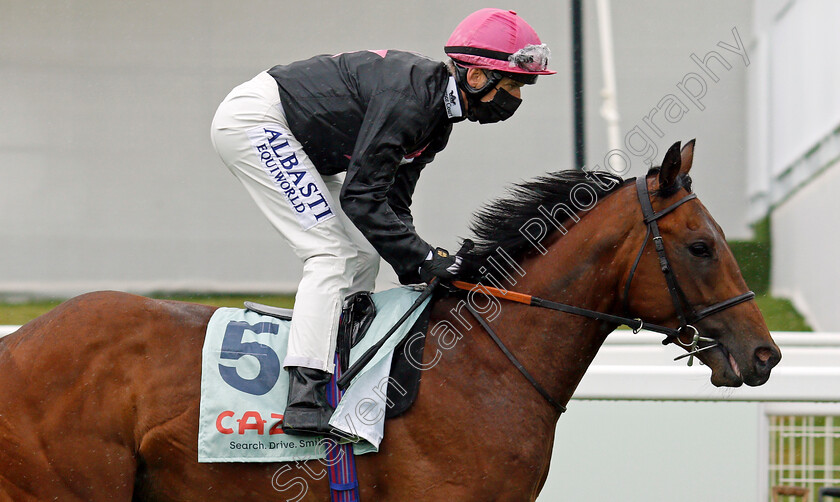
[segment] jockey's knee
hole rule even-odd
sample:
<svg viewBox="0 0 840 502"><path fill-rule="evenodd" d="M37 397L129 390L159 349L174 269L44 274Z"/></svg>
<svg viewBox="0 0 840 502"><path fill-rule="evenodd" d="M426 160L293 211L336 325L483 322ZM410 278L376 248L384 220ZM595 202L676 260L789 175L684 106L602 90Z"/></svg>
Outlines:
<svg viewBox="0 0 840 502"><path fill-rule="evenodd" d="M316 255L305 260L303 278L300 285L305 289L311 287L343 294L350 294L357 291L372 291L375 285L375 280L379 270L380 258L377 252L355 249L346 249L339 253Z"/></svg>
<svg viewBox="0 0 840 502"><path fill-rule="evenodd" d="M358 253L354 250L348 250L333 254L323 254L310 257L304 261L303 277L301 283L302 288L306 286L343 293L350 287L357 272L357 263Z"/></svg>
<svg viewBox="0 0 840 502"><path fill-rule="evenodd" d="M376 251L371 248L370 250L364 249L358 250L356 260L358 274L359 273L367 272L373 270L375 274L378 270L380 261L380 256Z"/></svg>
<svg viewBox="0 0 840 502"><path fill-rule="evenodd" d="M374 251L370 252L360 251L356 260L356 270L350 293L354 293L360 291L372 291L375 287L375 282L379 271L380 261L380 255Z"/></svg>

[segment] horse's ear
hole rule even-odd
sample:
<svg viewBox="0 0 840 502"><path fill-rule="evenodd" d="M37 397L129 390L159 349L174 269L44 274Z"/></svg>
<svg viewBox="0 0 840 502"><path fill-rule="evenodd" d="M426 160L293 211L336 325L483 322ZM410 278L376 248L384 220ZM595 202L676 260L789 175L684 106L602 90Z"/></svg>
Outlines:
<svg viewBox="0 0 840 502"><path fill-rule="evenodd" d="M696 139L691 139L686 145L682 147L681 154L681 165L680 174L687 174L690 170L692 166L694 150L695 143Z"/></svg>
<svg viewBox="0 0 840 502"><path fill-rule="evenodd" d="M660 168L659 177L659 185L660 189L672 186L676 182L677 178L680 173L682 160L680 150L681 142L675 142L669 149L665 155L664 159Z"/></svg>

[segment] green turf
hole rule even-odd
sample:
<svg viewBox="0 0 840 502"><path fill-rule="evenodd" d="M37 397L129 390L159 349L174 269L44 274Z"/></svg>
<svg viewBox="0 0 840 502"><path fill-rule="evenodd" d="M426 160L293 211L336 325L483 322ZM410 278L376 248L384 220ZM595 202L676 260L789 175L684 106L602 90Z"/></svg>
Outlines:
<svg viewBox="0 0 840 502"><path fill-rule="evenodd" d="M291 295L224 295L208 294L204 295L194 294L151 294L152 298L167 299L224 307L242 307L244 301L253 301L274 306L291 308L295 298ZM21 325L47 312L60 304L62 300L42 300L29 302L0 302L0 325Z"/></svg>
<svg viewBox="0 0 840 502"><path fill-rule="evenodd" d="M21 325L45 313L58 305L60 301L56 300L54 301L39 301L24 303L0 303L0 325Z"/></svg>
<svg viewBox="0 0 840 502"><path fill-rule="evenodd" d="M294 295L222 295L210 294L206 295L192 294L154 294L150 297L161 299L165 299L190 302L216 306L221 307L242 307L244 301L252 301L268 305L287 308L291 308L294 303Z"/></svg>

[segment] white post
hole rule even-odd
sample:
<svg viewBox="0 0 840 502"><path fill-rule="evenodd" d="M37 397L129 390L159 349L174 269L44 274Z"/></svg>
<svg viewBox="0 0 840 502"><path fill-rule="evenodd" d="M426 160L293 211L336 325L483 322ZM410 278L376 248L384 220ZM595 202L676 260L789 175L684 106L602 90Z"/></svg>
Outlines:
<svg viewBox="0 0 840 502"><path fill-rule="evenodd" d="M600 111L607 125L607 133L608 147L610 151L620 149L621 145L620 127L619 123L620 119L617 104L614 57L613 52L612 27L609 0L597 0L597 9L599 29L602 69L604 86L601 93L603 101Z"/></svg>

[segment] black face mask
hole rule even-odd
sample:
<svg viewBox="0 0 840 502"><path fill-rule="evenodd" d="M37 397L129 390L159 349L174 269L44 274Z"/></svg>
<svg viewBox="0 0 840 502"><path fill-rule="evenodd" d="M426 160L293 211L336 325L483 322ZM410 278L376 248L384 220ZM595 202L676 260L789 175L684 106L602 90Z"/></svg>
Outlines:
<svg viewBox="0 0 840 502"><path fill-rule="evenodd" d="M477 99L470 100L468 110L468 119L473 122L478 121L480 124L493 123L505 120L511 117L520 105L522 100L513 96L502 88L498 88L492 100L488 102L483 102Z"/></svg>

